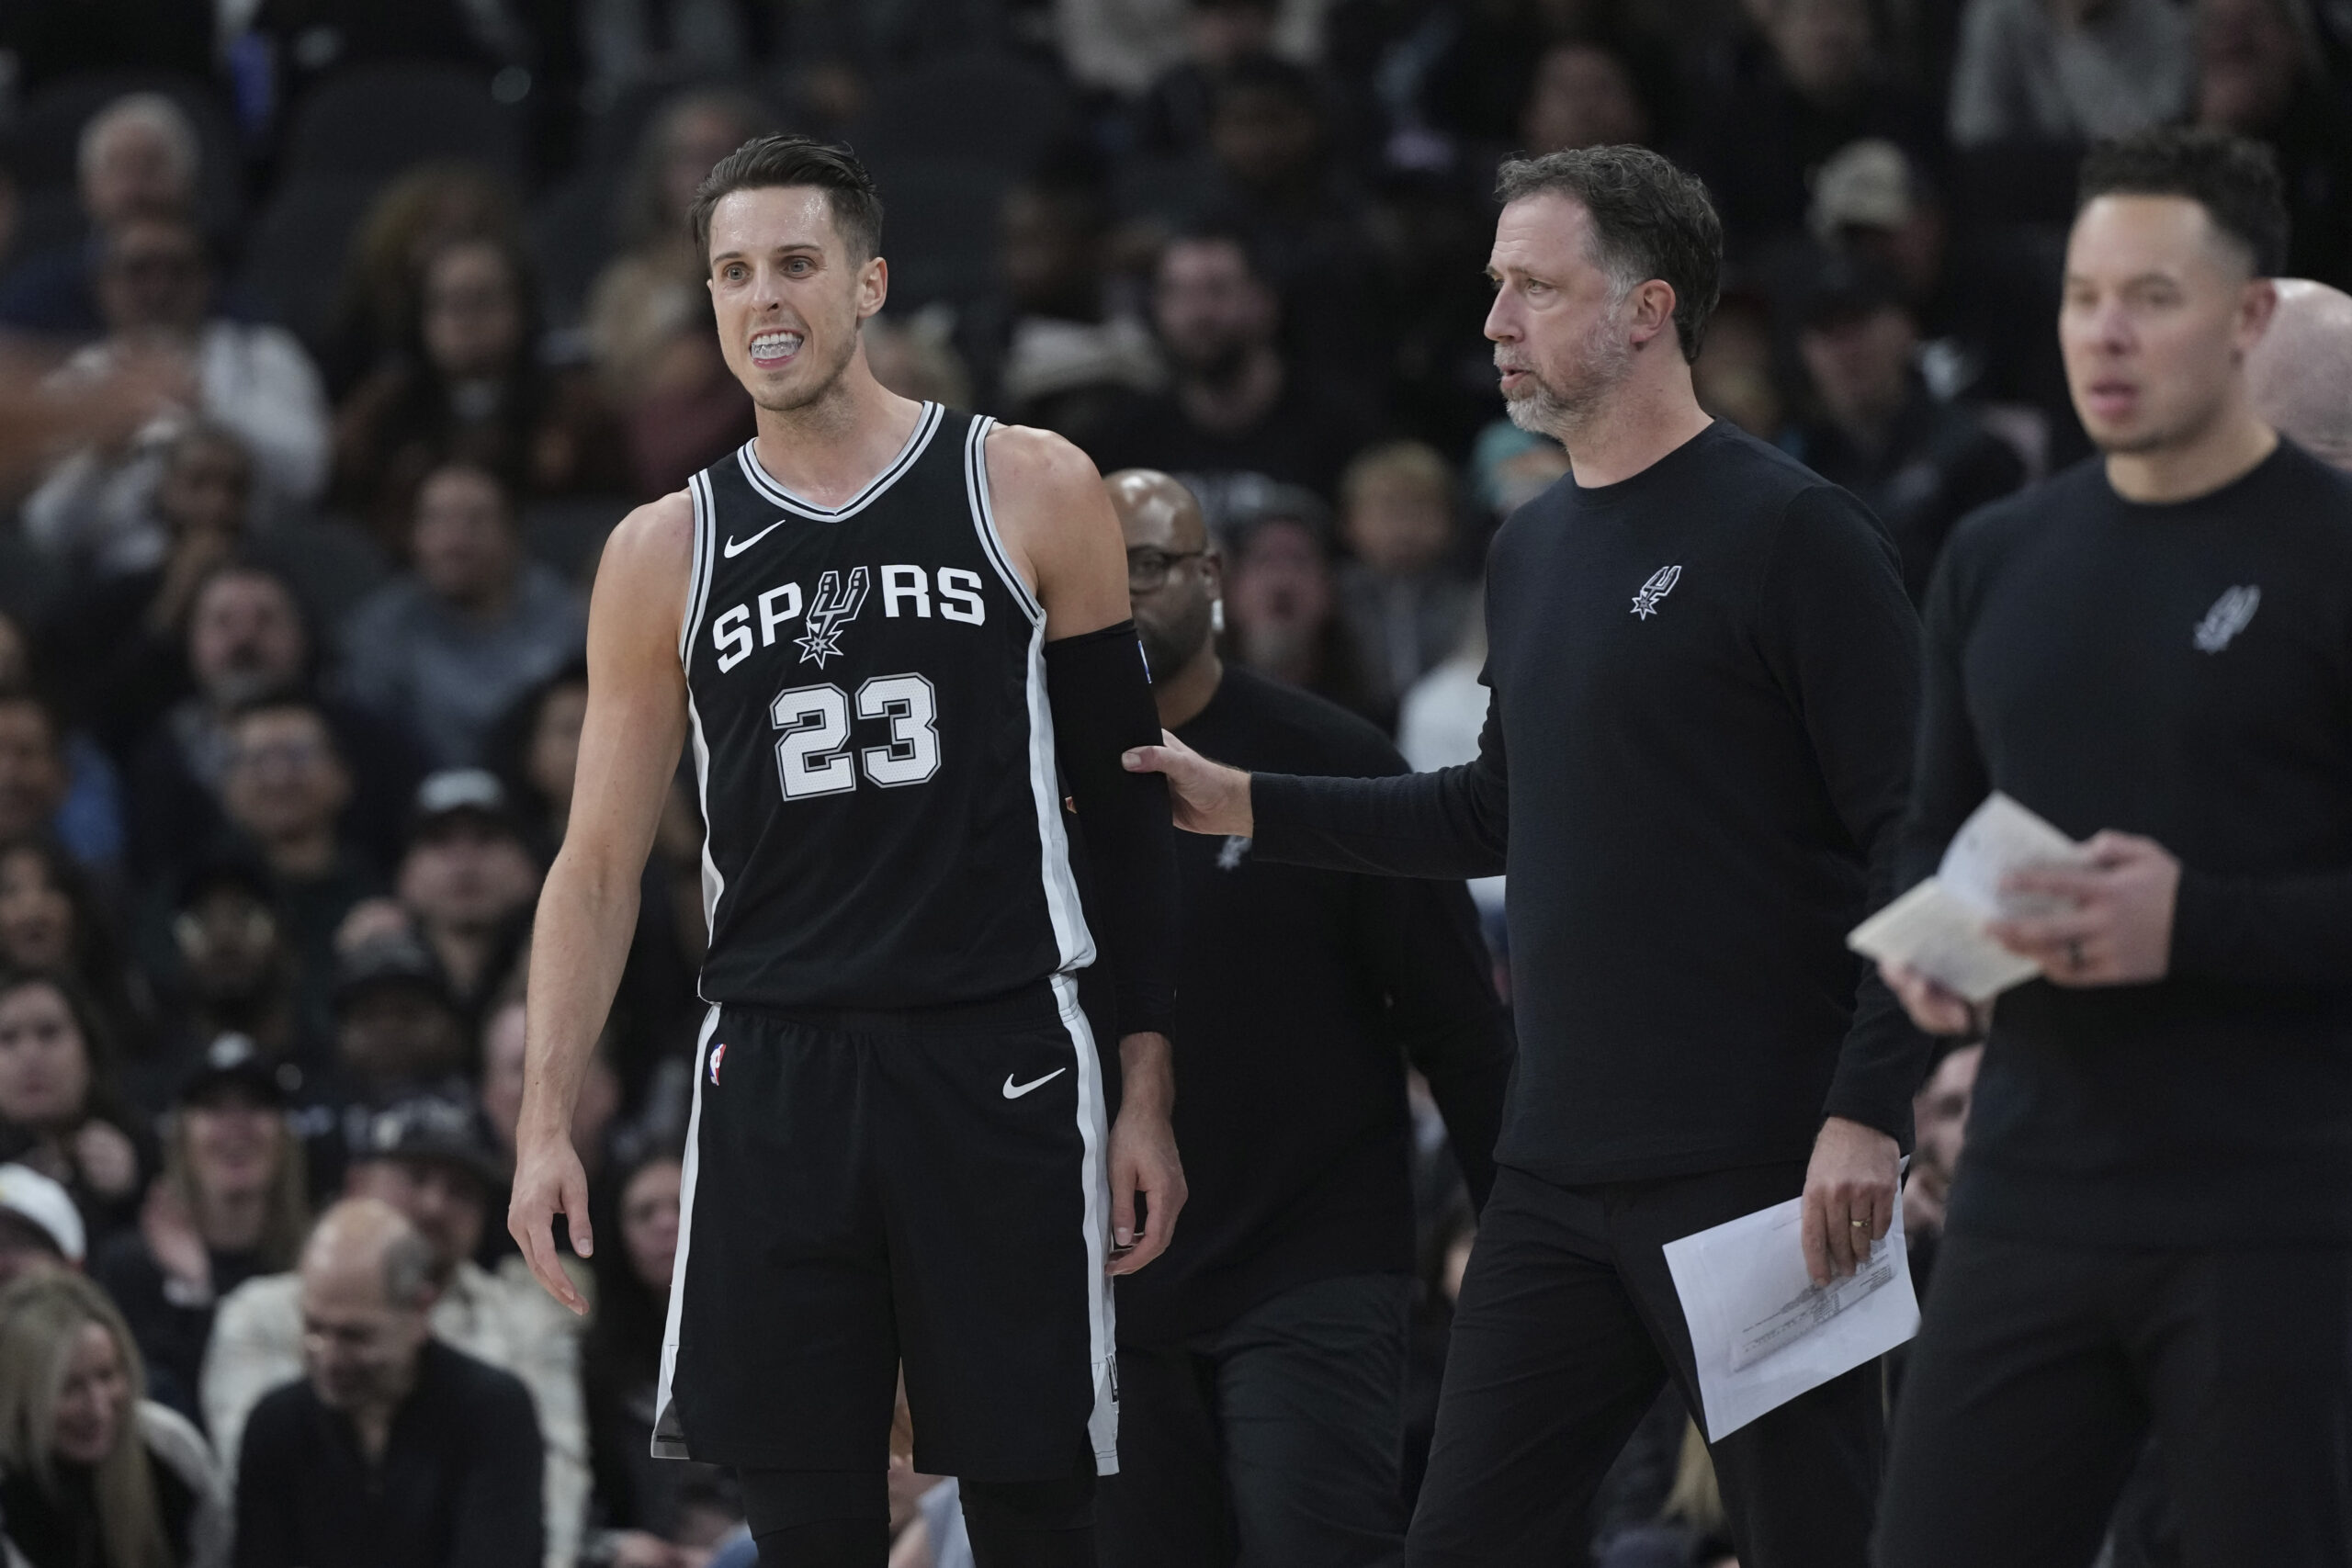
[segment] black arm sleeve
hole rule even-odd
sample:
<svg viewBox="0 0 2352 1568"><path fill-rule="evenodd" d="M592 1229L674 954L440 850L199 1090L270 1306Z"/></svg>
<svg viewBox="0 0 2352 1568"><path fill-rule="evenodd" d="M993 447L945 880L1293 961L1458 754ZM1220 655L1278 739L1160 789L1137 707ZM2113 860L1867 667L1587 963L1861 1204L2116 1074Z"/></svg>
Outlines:
<svg viewBox="0 0 2352 1568"><path fill-rule="evenodd" d="M1500 723L1491 698L1476 760L1438 772L1376 778L1338 779L1255 773L1251 779L1253 852L1272 861L1341 871L1447 879L1502 874L1508 836L1508 776Z"/></svg>
<svg viewBox="0 0 2352 1568"><path fill-rule="evenodd" d="M1046 644L1046 682L1060 767L1078 810L1096 891L1105 958L1114 976L1118 1034L1169 1032L1179 945L1175 852L1166 781L1159 773L1130 773L1120 761L1125 750L1159 743L1161 731L1140 646L1132 621Z"/></svg>

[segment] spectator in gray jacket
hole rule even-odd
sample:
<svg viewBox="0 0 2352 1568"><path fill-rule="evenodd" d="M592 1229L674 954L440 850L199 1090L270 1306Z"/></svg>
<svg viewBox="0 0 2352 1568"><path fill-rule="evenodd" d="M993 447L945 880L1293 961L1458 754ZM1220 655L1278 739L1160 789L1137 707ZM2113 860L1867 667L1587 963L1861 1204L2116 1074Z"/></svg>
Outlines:
<svg viewBox="0 0 2352 1568"><path fill-rule="evenodd" d="M496 476L480 467L452 462L432 471L419 487L409 540L414 569L370 595L354 613L345 632L346 678L354 700L414 732L440 768L479 763L487 734L500 715L520 695L582 654L586 621L577 594L552 569L526 556L511 494Z"/></svg>

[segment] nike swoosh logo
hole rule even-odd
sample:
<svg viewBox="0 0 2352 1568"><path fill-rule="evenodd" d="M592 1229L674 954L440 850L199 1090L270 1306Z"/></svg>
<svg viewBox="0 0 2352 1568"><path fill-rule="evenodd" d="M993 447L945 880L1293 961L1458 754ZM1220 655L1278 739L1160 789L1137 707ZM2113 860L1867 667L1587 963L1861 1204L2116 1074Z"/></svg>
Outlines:
<svg viewBox="0 0 2352 1568"><path fill-rule="evenodd" d="M749 548L789 519L780 518L766 528L739 543L729 536L723 544L722 553L725 558L731 558Z"/></svg>
<svg viewBox="0 0 2352 1568"><path fill-rule="evenodd" d="M1008 1074L1001 1091L1005 1099L1012 1100L1021 1098L1066 1072L1068 1068L1060 1068L1025 1084L1015 1085L1012 1075Z"/></svg>

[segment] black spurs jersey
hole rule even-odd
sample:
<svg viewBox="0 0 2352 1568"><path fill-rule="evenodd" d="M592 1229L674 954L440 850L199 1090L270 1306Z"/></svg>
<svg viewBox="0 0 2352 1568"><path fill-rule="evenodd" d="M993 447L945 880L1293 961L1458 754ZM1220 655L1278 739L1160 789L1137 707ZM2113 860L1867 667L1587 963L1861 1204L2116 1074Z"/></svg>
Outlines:
<svg viewBox="0 0 2352 1568"><path fill-rule="evenodd" d="M1092 961L1063 833L1043 662L1044 612L1009 559L993 523L982 446L992 421L925 403L906 448L856 496L832 509L797 499L759 467L751 443L692 479L696 550L680 648L688 686L690 733L707 829L701 880L711 940L699 987L704 999L719 1004L892 1009L978 1000Z"/></svg>

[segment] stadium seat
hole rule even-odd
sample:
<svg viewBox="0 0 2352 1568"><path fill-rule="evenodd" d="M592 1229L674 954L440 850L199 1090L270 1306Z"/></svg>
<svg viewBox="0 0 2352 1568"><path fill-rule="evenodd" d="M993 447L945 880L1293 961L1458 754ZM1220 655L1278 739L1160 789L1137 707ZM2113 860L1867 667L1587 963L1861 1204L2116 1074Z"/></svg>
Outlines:
<svg viewBox="0 0 2352 1568"><path fill-rule="evenodd" d="M966 304L987 291L994 279L1000 205L1014 175L1001 165L967 157L873 158L867 164L882 194L886 213L883 250L890 267L889 303L894 314L939 300Z"/></svg>
<svg viewBox="0 0 2352 1568"><path fill-rule="evenodd" d="M1067 93L1053 77L1004 54L971 53L929 61L878 83L867 106L844 138L862 159L872 164L953 152L953 156L1019 175L1032 168L1068 127L1071 110Z"/></svg>
<svg viewBox="0 0 2352 1568"><path fill-rule="evenodd" d="M235 276L235 295L316 347L324 338L342 283L346 245L374 196L373 186L345 180L315 179L284 184L250 230L243 265Z"/></svg>
<svg viewBox="0 0 2352 1568"><path fill-rule="evenodd" d="M483 164L519 186L526 172L523 128L514 112L493 101L484 76L458 66L420 62L362 65L328 76L309 91L295 112L286 148L284 179L290 185L338 180L378 185L421 161L458 157Z"/></svg>

